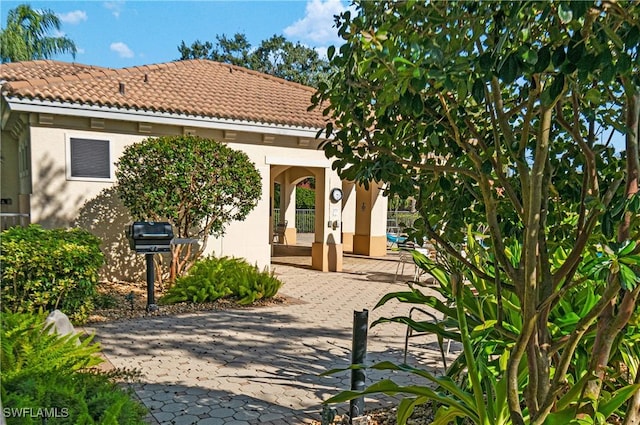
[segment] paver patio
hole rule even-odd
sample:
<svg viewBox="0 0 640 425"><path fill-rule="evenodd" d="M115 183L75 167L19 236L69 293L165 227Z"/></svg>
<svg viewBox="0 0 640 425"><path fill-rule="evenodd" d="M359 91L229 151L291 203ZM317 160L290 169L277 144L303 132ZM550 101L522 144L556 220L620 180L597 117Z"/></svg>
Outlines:
<svg viewBox="0 0 640 425"><path fill-rule="evenodd" d="M353 312L369 309L369 324L379 317L406 314L409 306L394 302L374 311L375 303L387 292L406 289L403 279L393 282L398 259L392 255L381 260L345 256L343 273L322 273L300 265L308 261L307 257L274 257L274 269L284 283L280 293L292 300L285 305L193 313L174 316L159 316L93 325L85 330L95 332L107 358L115 367L139 369L142 373L141 383L135 385L136 393L151 412L150 423L224 425L264 424L268 425L301 424L320 419L322 401L350 386L350 373L345 372L332 376L319 376L329 369L348 366L350 362ZM368 331L367 363L385 360L402 363L405 327L395 324L376 326ZM423 339L411 346L408 362L439 371L441 366L435 340ZM397 402L389 398L366 398L366 409ZM367 384L388 377L389 373L367 371ZM417 378L396 373L391 375L397 383L421 382ZM405 278L411 278L413 267L405 267ZM343 411L348 405L337 406Z"/></svg>

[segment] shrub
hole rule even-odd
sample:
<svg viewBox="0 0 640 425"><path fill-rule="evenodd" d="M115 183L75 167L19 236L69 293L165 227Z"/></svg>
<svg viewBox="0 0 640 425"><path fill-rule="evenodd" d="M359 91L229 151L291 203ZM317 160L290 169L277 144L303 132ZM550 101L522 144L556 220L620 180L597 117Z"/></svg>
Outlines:
<svg viewBox="0 0 640 425"><path fill-rule="evenodd" d="M315 209L315 191L316 190L298 186L296 189L296 208L305 209Z"/></svg>
<svg viewBox="0 0 640 425"><path fill-rule="evenodd" d="M44 314L0 313L1 327L1 396L4 408L10 411L37 407L56 414L57 418L49 418L48 423L65 424L115 424L142 424L146 411L141 405L133 401L131 394L119 388L114 378L130 376L131 372L118 370L107 373L89 369L102 361L98 355L99 347L90 336L81 341L78 335L59 336L48 332L51 327L44 327ZM13 417L9 423L30 424L43 423L40 418L27 417Z"/></svg>
<svg viewBox="0 0 640 425"><path fill-rule="evenodd" d="M225 257L217 258L211 257L195 263L186 276L177 279L175 284L159 302L166 304L171 304L181 302L189 302L198 303L215 301L220 298L232 296L238 298L238 302L243 305L250 304L260 299L273 297L277 292L282 284L274 275L266 270L260 272L257 266L252 266L242 259Z"/></svg>
<svg viewBox="0 0 640 425"><path fill-rule="evenodd" d="M137 220L166 221L172 223L176 238L198 238L200 246L181 244L173 245L168 280L173 283L176 277L183 275L202 254L210 235L223 235L227 225L233 221L242 221L256 206L261 196L262 179L260 173L246 154L217 141L194 136L185 135L150 138L126 147L116 166L117 183L115 190L132 217Z"/></svg>
<svg viewBox="0 0 640 425"><path fill-rule="evenodd" d="M2 291L1 298L3 308L15 312L34 312L40 309L48 310L59 309L69 316L73 322L83 322L92 308L92 301L95 296L99 270L103 263L103 255L99 248L100 240L86 231L79 229L62 229L46 230L37 225L31 225L26 228L15 227L2 232L0 260L1 287Z"/></svg>

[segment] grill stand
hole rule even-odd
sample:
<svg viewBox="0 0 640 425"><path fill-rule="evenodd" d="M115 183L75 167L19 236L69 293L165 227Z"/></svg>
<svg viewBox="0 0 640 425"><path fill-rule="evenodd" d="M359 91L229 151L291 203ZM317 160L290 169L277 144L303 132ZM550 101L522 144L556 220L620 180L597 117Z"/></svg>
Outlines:
<svg viewBox="0 0 640 425"><path fill-rule="evenodd" d="M153 312L158 310L159 308L155 301L154 291L155 285L155 278L154 257L154 253L145 253L146 265L146 270L147 292L147 304L146 308L147 312Z"/></svg>

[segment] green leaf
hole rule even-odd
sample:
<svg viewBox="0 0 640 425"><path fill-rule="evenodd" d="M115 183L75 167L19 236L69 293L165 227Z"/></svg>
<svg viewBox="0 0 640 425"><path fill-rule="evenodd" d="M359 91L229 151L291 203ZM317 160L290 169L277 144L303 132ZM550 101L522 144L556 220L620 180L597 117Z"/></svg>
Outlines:
<svg viewBox="0 0 640 425"><path fill-rule="evenodd" d="M576 409L572 407L564 410L551 413L547 416L544 422L544 425L548 425L569 424L575 417Z"/></svg>
<svg viewBox="0 0 640 425"><path fill-rule="evenodd" d="M554 79L549 88L549 99L552 104L562 92L564 88L564 80L565 82L564 74L558 74Z"/></svg>
<svg viewBox="0 0 640 425"><path fill-rule="evenodd" d="M537 60L534 67L534 73L540 73L546 70L551 62L551 55L550 48L545 45L537 53Z"/></svg>
<svg viewBox="0 0 640 425"><path fill-rule="evenodd" d="M593 88L589 90L588 90L586 94L585 95L585 99L589 102L593 104L599 104L601 99L601 94L599 90L597 89Z"/></svg>
<svg viewBox="0 0 640 425"><path fill-rule="evenodd" d="M477 103L481 103L484 101L485 97L485 89L483 81L479 78L477 78L474 82L472 88L472 96Z"/></svg>
<svg viewBox="0 0 640 425"><path fill-rule="evenodd" d="M582 0L571 0L569 7L570 7L572 11L575 18L576 19L578 19L584 16L590 6L589 2Z"/></svg>
<svg viewBox="0 0 640 425"><path fill-rule="evenodd" d="M640 42L640 28L636 25L632 26L625 36L624 41L626 49L631 49L637 47L637 46Z"/></svg>
<svg viewBox="0 0 640 425"><path fill-rule="evenodd" d="M424 109L424 105L420 95L417 94L413 97L412 102L412 111L415 116L419 116L423 113Z"/></svg>
<svg viewBox="0 0 640 425"><path fill-rule="evenodd" d="M558 11L558 15L562 23L569 23L573 18L573 12L569 4L565 2L561 2L559 5Z"/></svg>
<svg viewBox="0 0 640 425"><path fill-rule="evenodd" d="M564 62L566 58L566 55L563 46L559 46L553 53L552 57L551 58L553 64L556 68L561 66Z"/></svg>
<svg viewBox="0 0 640 425"><path fill-rule="evenodd" d="M432 132L429 137L430 145L434 148L438 148L440 145L440 140L438 135L436 132Z"/></svg>
<svg viewBox="0 0 640 425"><path fill-rule="evenodd" d="M327 48L327 58L331 61L333 58L335 54L335 46L332 45Z"/></svg>
<svg viewBox="0 0 640 425"><path fill-rule="evenodd" d="M522 56L521 56L524 62L533 65L533 64L537 64L539 57L538 52L532 48L528 48L523 52Z"/></svg>
<svg viewBox="0 0 640 425"><path fill-rule="evenodd" d="M515 81L518 72L519 64L518 60L514 54L510 54L505 62L498 72L498 76L506 83L510 83Z"/></svg>
<svg viewBox="0 0 640 425"><path fill-rule="evenodd" d="M573 40L569 46L567 53L567 59L572 63L577 64L584 55L585 51L584 45L583 41L578 38L577 40Z"/></svg>
<svg viewBox="0 0 640 425"><path fill-rule="evenodd" d="M460 80L457 85L456 89L458 97L461 101L466 98L468 94L468 90L467 81L463 80Z"/></svg>
<svg viewBox="0 0 640 425"><path fill-rule="evenodd" d="M611 216L611 215L610 211L606 211L603 215L601 221L601 229L604 236L608 239L609 239L613 238L614 232L614 222Z"/></svg>
<svg viewBox="0 0 640 425"><path fill-rule="evenodd" d="M632 198L629 199L629 211L630 211L637 214L640 213L640 192L639 192L635 194L634 194Z"/></svg>
<svg viewBox="0 0 640 425"><path fill-rule="evenodd" d="M446 191L444 192L451 190L451 183L446 177L442 176L440 176L439 180L439 184L442 190Z"/></svg>
<svg viewBox="0 0 640 425"><path fill-rule="evenodd" d="M429 399L426 397L418 397L414 398L403 398L400 402L398 406L397 417L397 423L400 425L404 425L412 414L416 406L422 404L426 403Z"/></svg>
<svg viewBox="0 0 640 425"><path fill-rule="evenodd" d="M635 249L637 245L637 241L626 241L622 246L618 252L617 255L619 257L628 255L632 253Z"/></svg>
<svg viewBox="0 0 640 425"><path fill-rule="evenodd" d="M639 282L640 284L640 276L636 275L636 273L629 267L624 264L619 264L619 275L621 286L625 290L630 291L634 289Z"/></svg>
<svg viewBox="0 0 640 425"><path fill-rule="evenodd" d="M415 64L405 58L401 57L394 57L392 61L394 64L398 64L398 63L413 67L414 65Z"/></svg>
<svg viewBox="0 0 640 425"><path fill-rule="evenodd" d="M615 391L613 397L605 402L601 401L598 406L598 412L602 414L606 420L621 406L640 389L640 384L634 384L619 389Z"/></svg>
<svg viewBox="0 0 640 425"><path fill-rule="evenodd" d="M481 170L481 172L485 174L489 174L491 173L493 169L493 165L491 161L488 159L482 163Z"/></svg>
<svg viewBox="0 0 640 425"><path fill-rule="evenodd" d="M631 66L632 60L630 56L625 52L621 52L616 63L616 69L618 73L625 73L631 70Z"/></svg>
<svg viewBox="0 0 640 425"><path fill-rule="evenodd" d="M483 53L479 58L479 64L482 71L486 73L490 71L493 65L494 61L492 55L488 52Z"/></svg>

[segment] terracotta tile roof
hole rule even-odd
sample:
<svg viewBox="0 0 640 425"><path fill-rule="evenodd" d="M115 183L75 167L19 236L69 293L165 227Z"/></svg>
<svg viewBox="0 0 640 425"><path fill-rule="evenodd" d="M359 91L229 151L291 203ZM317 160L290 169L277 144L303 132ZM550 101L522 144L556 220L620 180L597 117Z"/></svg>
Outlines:
<svg viewBox="0 0 640 425"><path fill-rule="evenodd" d="M311 97L316 89L239 67L206 60L189 60L119 69L94 67L53 61L38 61L4 64L0 65L0 80L6 80L2 87L3 95L17 98L56 101L137 110L229 119L253 122L312 128L324 128L325 120L320 110L307 111Z"/></svg>
<svg viewBox="0 0 640 425"><path fill-rule="evenodd" d="M52 77L73 76L85 72L90 72L93 70L104 70L109 68L84 65L75 63L71 63L48 60L37 60L33 61L25 62L5 63L0 65L0 80L13 81L36 79L40 78L47 79Z"/></svg>

